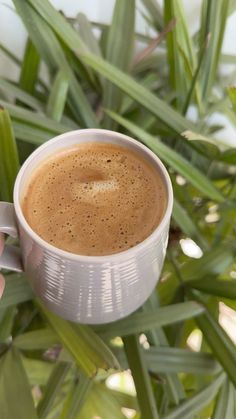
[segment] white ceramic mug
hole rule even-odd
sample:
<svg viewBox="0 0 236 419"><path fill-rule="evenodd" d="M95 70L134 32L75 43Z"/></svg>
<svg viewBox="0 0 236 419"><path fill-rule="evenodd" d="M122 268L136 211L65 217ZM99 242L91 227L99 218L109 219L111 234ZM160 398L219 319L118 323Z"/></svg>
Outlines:
<svg viewBox="0 0 236 419"><path fill-rule="evenodd" d="M84 129L65 133L54 138L41 146L29 156L21 168L16 179L14 190L14 204L0 202L0 231L15 237L19 236L20 250L11 246L5 246L4 252L0 258L0 267L17 271L25 271L35 294L43 301L48 308L60 316L76 322L95 324L106 323L116 320L128 315L142 305L151 294L159 278L165 256L168 239L169 224L173 205L173 194L170 178L163 164L155 154L139 142L125 135L111 131L96 129ZM167 196L167 206L165 214L161 222L149 237L134 247L122 252L106 256L87 256L73 254L55 247L42 239L31 229L23 215L20 204L23 191L26 183L30 178L33 171L46 158L62 149L83 142L98 142L118 144L136 151L157 167L166 186Z"/></svg>

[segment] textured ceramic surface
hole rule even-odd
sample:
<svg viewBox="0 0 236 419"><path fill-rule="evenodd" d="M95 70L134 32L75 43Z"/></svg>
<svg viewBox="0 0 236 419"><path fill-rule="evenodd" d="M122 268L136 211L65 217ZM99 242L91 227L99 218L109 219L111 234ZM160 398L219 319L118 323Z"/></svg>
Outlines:
<svg viewBox="0 0 236 419"><path fill-rule="evenodd" d="M138 142L124 135L109 131L92 129L69 132L55 138L40 147L26 160L17 177L14 192L14 205L20 241L23 267L35 293L45 304L50 310L67 319L79 322L95 324L110 322L126 316L143 304L154 288L159 278L165 256L168 237L169 224L173 202L172 188L168 174L160 160L148 149ZM166 184L168 195L168 203L166 213L161 223L153 233L145 241L130 249L120 253L107 256L85 256L75 255L58 249L44 241L32 231L23 216L20 205L21 195L33 169L37 165L49 155L62 148L75 144L89 141L116 143L133 149L144 155L158 167ZM4 224L4 214L0 219L0 231ZM10 268L14 268L15 261L13 259Z"/></svg>

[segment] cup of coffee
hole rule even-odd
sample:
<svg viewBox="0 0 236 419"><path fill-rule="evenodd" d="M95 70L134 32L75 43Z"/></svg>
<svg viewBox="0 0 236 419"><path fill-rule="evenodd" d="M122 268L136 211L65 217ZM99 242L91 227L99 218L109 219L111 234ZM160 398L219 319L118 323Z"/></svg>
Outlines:
<svg viewBox="0 0 236 419"><path fill-rule="evenodd" d="M14 204L0 202L0 231L15 237L19 237L20 249L7 245L0 259L0 267L25 272L35 293L50 310L62 317L72 321L90 324L98 324L112 322L128 315L142 305L151 294L160 276L167 246L169 226L173 203L173 194L170 178L163 164L153 152L137 141L125 135L111 131L98 129L86 129L68 132L54 138L41 146L29 156L21 168L16 179L14 190Z"/></svg>

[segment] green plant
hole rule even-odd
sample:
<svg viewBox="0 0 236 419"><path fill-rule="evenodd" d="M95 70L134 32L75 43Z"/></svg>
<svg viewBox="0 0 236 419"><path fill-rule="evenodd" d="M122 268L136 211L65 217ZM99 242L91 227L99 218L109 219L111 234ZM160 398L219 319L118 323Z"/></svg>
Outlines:
<svg viewBox="0 0 236 419"><path fill-rule="evenodd" d="M227 18L235 9L234 2L226 0L202 2L200 30L191 37L181 0L165 0L163 9L153 0L143 0L145 20L157 34L154 38L134 32L135 1L116 0L111 26L88 21L82 13L72 20L56 11L47 0L13 0L17 12L26 26L28 39L22 61L1 45L2 51L21 68L18 83L0 78L0 200L11 200L13 184L19 165L36 147L57 134L80 127L103 127L128 133L147 145L165 162L172 178L175 200L168 251L161 279L149 301L137 312L120 321L100 327L91 327L71 324L48 312L33 296L24 275L5 272L6 290L0 304L0 405L1 419L41 418L92 419L96 415L104 419L127 418L127 409L133 409L135 418L191 419L195 418L232 419L236 416L236 346L219 323L221 303L236 310L235 247L236 185L235 180L236 149L214 138L214 133L222 127L209 125L209 116L216 111L222 112L235 124L236 89L229 87L229 80L219 73L219 63L236 62L236 56L222 55L221 49ZM128 394L124 386L118 391L108 387L107 377L122 370L131 369L138 397ZM181 250L180 240L189 237L202 249L203 255L198 260L187 256ZM195 351L189 349L189 338L195 334L202 336L200 349ZM187 117L190 106L194 106L197 114L196 123ZM40 75L40 63L46 64L47 82ZM100 38L96 38L91 30L95 27L100 28ZM136 42L140 43L141 52L135 53Z"/></svg>

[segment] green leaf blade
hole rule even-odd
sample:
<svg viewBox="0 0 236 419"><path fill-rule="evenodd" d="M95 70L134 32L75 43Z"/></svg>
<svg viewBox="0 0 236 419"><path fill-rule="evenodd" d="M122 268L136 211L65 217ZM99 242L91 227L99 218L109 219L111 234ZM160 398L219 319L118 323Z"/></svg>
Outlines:
<svg viewBox="0 0 236 419"><path fill-rule="evenodd" d="M83 372L88 376L92 376L96 375L99 369L110 369L108 368L116 369L119 367L118 362L110 350L105 344L88 326L82 325L78 325L74 326L70 323L50 312L38 301L37 303L43 315L44 315L51 326L60 339L62 343L68 350L74 358L76 362Z"/></svg>
<svg viewBox="0 0 236 419"><path fill-rule="evenodd" d="M66 363L62 362L57 362L55 365L49 378L46 386L44 390L43 396L39 403L37 407L37 413L39 419L45 419L50 411L55 399L60 391L62 386L70 367L70 365Z"/></svg>
<svg viewBox="0 0 236 419"><path fill-rule="evenodd" d="M95 329L104 337L126 336L132 334L141 333L152 329L153 328L159 328L166 325L170 324L174 322L178 322L191 317L200 315L204 310L203 306L197 303L188 301L190 302L175 304L165 307L157 308L154 310L141 313L135 313L131 315L127 318L113 322L112 325L100 326Z"/></svg>
<svg viewBox="0 0 236 419"><path fill-rule="evenodd" d="M198 375L201 374L216 374L220 372L221 368L212 355L205 353L199 353L190 351L186 349L174 348L163 347L150 347L150 349L144 351L145 358L148 366L149 370L158 373L165 373L170 372L181 373L189 373Z"/></svg>
<svg viewBox="0 0 236 419"><path fill-rule="evenodd" d="M11 82L2 78L0 78L0 90L12 96L16 99L20 100L20 101L33 109L37 111L42 111L43 107L43 105L40 101L30 94L26 93L25 91L21 89Z"/></svg>
<svg viewBox="0 0 236 419"><path fill-rule="evenodd" d="M124 71L128 71L131 63L133 51L134 41L135 10L135 0L129 0L129 3L125 0L116 0L113 14L112 23L108 31L106 55L106 60L118 68ZM117 111L120 109L122 101L122 91L115 86L109 81L104 82L104 106ZM110 129L115 127L114 122L109 118L105 118L105 127Z"/></svg>
<svg viewBox="0 0 236 419"><path fill-rule="evenodd" d="M49 97L47 107L47 113L49 117L59 122L60 122L63 114L64 109L66 102L68 89L69 87L69 83L68 76L61 70L59 70L54 80Z"/></svg>
<svg viewBox="0 0 236 419"><path fill-rule="evenodd" d="M213 2L209 2L202 6L205 10L203 14L202 29L202 36L200 39L201 44L200 47L202 46L206 39L209 33L210 35L209 44L203 62L201 70L201 78L200 80L201 84L202 96L205 101L210 93L212 87L215 81L216 73L217 68L221 50L224 35L229 4L228 0L225 1Z"/></svg>
<svg viewBox="0 0 236 419"><path fill-rule="evenodd" d="M40 56L31 40L29 39L28 39L26 44L24 56L21 67L20 77L19 82L19 86L24 90L29 93L33 94L35 90L35 87L37 82L40 62Z"/></svg>
<svg viewBox="0 0 236 419"><path fill-rule="evenodd" d="M98 41L93 32L93 28L91 23L90 22L87 18L85 14L81 13L79 13L76 18L76 22L77 22L79 26L78 30L81 38L86 46L88 47L90 51L99 56L102 56L102 54Z"/></svg>
<svg viewBox="0 0 236 419"><path fill-rule="evenodd" d="M190 183L203 193L207 195L212 199L218 202L222 202L225 200L221 194L207 178L196 168L180 155L176 152L161 142L156 138L144 131L138 126L129 121L115 113L106 109L106 112L120 124L131 132L135 136L137 137L155 153L178 172L184 176Z"/></svg>
<svg viewBox="0 0 236 419"><path fill-rule="evenodd" d="M228 87L227 89L228 95L230 99L233 109L233 110L236 114L236 87L232 86L233 87Z"/></svg>
<svg viewBox="0 0 236 419"><path fill-rule="evenodd" d="M227 380L223 385L218 396L214 411L212 417L212 419L230 419L234 417L234 403L235 391L233 385Z"/></svg>
<svg viewBox="0 0 236 419"><path fill-rule="evenodd" d="M194 124L183 117L163 101L143 87L131 77L126 74L104 60L102 58L90 53L89 52L80 38L78 34L46 0L40 1L36 0L36 1L29 0L33 7L37 10L72 51L86 64L92 67L97 72L105 77L147 109L163 121L172 131L180 133L187 129L194 130Z"/></svg>
<svg viewBox="0 0 236 419"><path fill-rule="evenodd" d="M26 418L37 419L37 416L32 397L29 384L19 352L15 348L11 348L1 359L0 364L0 406L1 416L4 418L13 418L24 419Z"/></svg>
<svg viewBox="0 0 236 419"><path fill-rule="evenodd" d="M93 380L90 378L86 377L82 374L80 374L79 377L78 383L75 383L64 404L60 418L61 419L72 419L76 417L78 417L78 415L86 402L87 399L90 394L90 391L92 386Z"/></svg>
<svg viewBox="0 0 236 419"><path fill-rule="evenodd" d="M73 97L75 109L80 115L86 127L97 127L98 123L96 117L88 100L68 63L62 47L55 34L45 20L35 10L28 2L23 3L18 0L14 0L14 4L24 23L32 39L38 50L50 68L51 72L53 72L59 68L67 75L70 81L69 86L70 93ZM57 17L59 16L59 20L65 21L58 12ZM69 28L73 31L72 27L68 24ZM36 2L34 2L32 6L36 6ZM77 43L77 49L78 47L78 41Z"/></svg>
<svg viewBox="0 0 236 419"><path fill-rule="evenodd" d="M4 294L0 301L0 309L10 307L23 302L28 301L33 299L33 293L28 282L26 278L23 274L7 274L9 275L5 275L6 280L5 291L4 289Z"/></svg>
<svg viewBox="0 0 236 419"><path fill-rule="evenodd" d="M59 343L61 341L60 340L55 332L51 329L47 328L42 328L44 329L39 329L27 332L17 336L14 340L14 344L18 349L26 351L39 350L45 350L49 348L49 347Z"/></svg>
<svg viewBox="0 0 236 419"><path fill-rule="evenodd" d="M155 400L152 389L151 382L143 356L141 350L137 336L130 335L123 339L124 343L125 352L128 359L131 370L135 384L139 404L141 413L144 418L157 419L159 418Z"/></svg>
<svg viewBox="0 0 236 419"><path fill-rule="evenodd" d="M14 134L12 128L10 117L8 111L0 106L0 174L1 182L0 199L12 202L13 196L13 189L16 176L19 169L19 159Z"/></svg>
<svg viewBox="0 0 236 419"><path fill-rule="evenodd" d="M190 281L187 284L187 286L199 290L208 294L218 296L218 297L227 298L232 300L236 300L236 280L225 280L209 279L204 281L200 280Z"/></svg>
<svg viewBox="0 0 236 419"><path fill-rule="evenodd" d="M187 419L194 418L195 415L200 412L203 408L209 404L216 395L223 383L225 379L225 375L221 374L220 376L216 378L213 382L181 404L175 409L164 417L164 419Z"/></svg>
<svg viewBox="0 0 236 419"><path fill-rule="evenodd" d="M173 210L173 217L175 221L186 235L196 241L203 249L208 247L208 244L205 238L198 228L198 227L191 218L186 209L175 199L174 201Z"/></svg>
<svg viewBox="0 0 236 419"><path fill-rule="evenodd" d="M220 325L216 321L210 313L206 313L198 318L196 321L206 340L213 353L220 363L224 369L232 383L236 386L236 363L235 346L229 337Z"/></svg>
<svg viewBox="0 0 236 419"><path fill-rule="evenodd" d="M69 131L69 127L52 119L49 118L42 114L31 111L19 106L10 104L0 99L0 106L5 106L9 113L13 121L23 122L30 126L30 125L35 126L45 131L48 131L54 133L54 135L63 133Z"/></svg>

